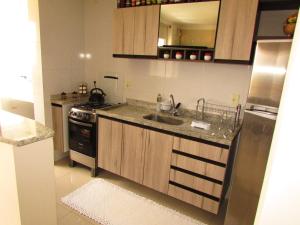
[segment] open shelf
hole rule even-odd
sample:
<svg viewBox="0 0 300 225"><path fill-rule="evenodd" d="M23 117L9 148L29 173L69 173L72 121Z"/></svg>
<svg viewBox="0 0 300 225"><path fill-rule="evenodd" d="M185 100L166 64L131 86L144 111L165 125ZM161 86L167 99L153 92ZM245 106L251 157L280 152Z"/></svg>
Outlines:
<svg viewBox="0 0 300 225"><path fill-rule="evenodd" d="M139 5L136 5L136 1L132 6L132 1L130 0L130 5L126 5L126 0L118 0L117 3L117 8L121 8L138 7L143 6L158 5L175 4L189 3L202 2L215 1L219 1L217 0L180 0L176 2L171 0L171 1L169 0L165 1L161 0L158 4L156 0L154 4L152 0L149 1L149 2L146 0L143 1L141 0Z"/></svg>
<svg viewBox="0 0 300 225"><path fill-rule="evenodd" d="M158 52L158 59L163 60L168 60L185 61L189 61L200 62L198 61L212 62L214 57L214 49L206 48L199 48L195 47L195 48L190 47L184 48L186 47L159 47ZM207 54L208 54L212 57L211 58L210 60L204 60L204 56ZM177 60L176 55L178 53L182 54L182 58ZM195 55L195 59L191 59L191 55ZM169 58L167 58L166 59L165 54L169 54Z"/></svg>

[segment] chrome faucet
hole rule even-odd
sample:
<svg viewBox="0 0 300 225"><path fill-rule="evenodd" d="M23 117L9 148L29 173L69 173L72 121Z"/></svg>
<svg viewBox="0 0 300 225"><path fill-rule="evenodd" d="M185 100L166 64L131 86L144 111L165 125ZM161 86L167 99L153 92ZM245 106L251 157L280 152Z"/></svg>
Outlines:
<svg viewBox="0 0 300 225"><path fill-rule="evenodd" d="M172 105L170 111L170 112L173 116L177 116L179 115L178 108L180 107L181 103L177 103L179 104L175 105L174 97L171 93L170 97L171 99L171 103Z"/></svg>
<svg viewBox="0 0 300 225"><path fill-rule="evenodd" d="M199 116L198 118L199 109L199 105L201 101L202 103L202 108L201 115L200 119L203 120L204 118L204 112L205 102L205 98L200 98L199 100L198 98L196 109L196 120L198 120Z"/></svg>

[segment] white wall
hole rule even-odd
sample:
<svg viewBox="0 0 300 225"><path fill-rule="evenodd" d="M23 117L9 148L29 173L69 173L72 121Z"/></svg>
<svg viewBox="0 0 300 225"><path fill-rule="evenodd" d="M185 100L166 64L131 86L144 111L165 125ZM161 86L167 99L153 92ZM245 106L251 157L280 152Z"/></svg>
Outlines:
<svg viewBox="0 0 300 225"><path fill-rule="evenodd" d="M40 122L44 122L44 108L42 88L43 86L42 82L41 59L40 49L39 28L38 1L36 0L12 0L10 1L1 2L0 23L2 30L0 44L1 54L0 59L1 63L0 74L0 93L0 98L2 109L33 119L34 118ZM26 76L27 80L20 78L20 76Z"/></svg>
<svg viewBox="0 0 300 225"><path fill-rule="evenodd" d="M255 225L293 225L300 224L300 216L299 212L300 204L300 178L299 174L300 168L299 160L300 156L299 145L299 129L300 119L299 115L300 107L299 103L300 89L299 90L300 80L299 73L300 67L299 63L300 49L300 26L298 23L296 30L293 43L282 96L272 144L271 148L261 195L256 217Z"/></svg>
<svg viewBox="0 0 300 225"><path fill-rule="evenodd" d="M77 87L84 79L84 62L79 57L79 53L84 52L83 27L83 0L39 0L40 11L41 39L43 77L45 105L46 125L52 127L50 95L54 94L58 94L62 92L71 92L78 89Z"/></svg>
<svg viewBox="0 0 300 225"><path fill-rule="evenodd" d="M241 97L241 103L245 103L249 85L251 73L251 67L243 65L234 65L202 63L170 62L152 60L124 59L120 59L112 58L112 11L116 6L116 2L109 0L84 0L84 10L85 44L86 52L92 53L92 58L86 62L85 69L85 78L91 84L93 80L98 80L98 86L105 88L106 85L103 78L104 75L118 75L120 78L118 96L124 100L128 97L154 102L158 93L162 94L166 97L173 93L176 101L181 101L187 108L194 108L198 98L203 97L220 103L231 104L232 93L238 93Z"/></svg>

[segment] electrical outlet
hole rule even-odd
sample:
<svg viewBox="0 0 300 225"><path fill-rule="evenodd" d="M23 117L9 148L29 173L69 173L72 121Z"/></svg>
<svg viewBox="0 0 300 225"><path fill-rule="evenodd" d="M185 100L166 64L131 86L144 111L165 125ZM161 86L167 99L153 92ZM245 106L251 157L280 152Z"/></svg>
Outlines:
<svg viewBox="0 0 300 225"><path fill-rule="evenodd" d="M131 86L131 82L127 80L126 79L125 86L126 88L130 88Z"/></svg>
<svg viewBox="0 0 300 225"><path fill-rule="evenodd" d="M233 93L232 96L232 104L235 108L240 102L240 94L237 93Z"/></svg>

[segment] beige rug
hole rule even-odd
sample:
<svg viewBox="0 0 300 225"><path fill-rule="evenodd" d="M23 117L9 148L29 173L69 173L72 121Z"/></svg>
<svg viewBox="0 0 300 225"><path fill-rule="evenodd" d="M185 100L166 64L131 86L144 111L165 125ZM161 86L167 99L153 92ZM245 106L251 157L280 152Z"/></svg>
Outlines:
<svg viewBox="0 0 300 225"><path fill-rule="evenodd" d="M94 220L103 225L207 225L194 219L193 219L174 210L161 205L151 200L145 198L111 183L99 178L91 181L68 195L61 199L63 203L76 210L80 213Z"/></svg>

